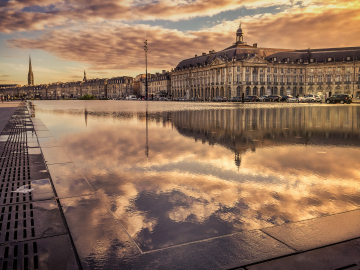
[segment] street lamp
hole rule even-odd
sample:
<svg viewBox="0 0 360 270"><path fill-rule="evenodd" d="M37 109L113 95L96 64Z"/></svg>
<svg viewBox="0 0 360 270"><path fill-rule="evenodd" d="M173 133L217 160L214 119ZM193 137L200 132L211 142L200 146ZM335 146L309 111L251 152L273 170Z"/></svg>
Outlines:
<svg viewBox="0 0 360 270"><path fill-rule="evenodd" d="M144 47L145 55L146 69L146 73L145 84L146 98L144 99L148 100L148 91L147 76L147 53L148 49L147 45L147 41L145 38Z"/></svg>

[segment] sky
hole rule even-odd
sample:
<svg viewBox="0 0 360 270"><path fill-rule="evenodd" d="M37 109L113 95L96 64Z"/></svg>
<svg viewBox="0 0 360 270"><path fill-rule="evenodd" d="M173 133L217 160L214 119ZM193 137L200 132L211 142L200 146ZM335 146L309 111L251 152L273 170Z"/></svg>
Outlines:
<svg viewBox="0 0 360 270"><path fill-rule="evenodd" d="M30 54L36 84L46 84L54 82L82 81L84 69L88 79L99 78L110 78L120 76L135 76L145 72L145 57L144 49L145 31L148 42L148 72L171 71L180 61L211 50L218 51L230 46L235 42L235 32L239 26L240 18L244 35L244 41L249 44L258 43L258 47L296 49L341 47L360 46L360 1L332 0L275 0L269 1L261 0L114 0L0 0L0 84L27 84L28 64Z"/></svg>

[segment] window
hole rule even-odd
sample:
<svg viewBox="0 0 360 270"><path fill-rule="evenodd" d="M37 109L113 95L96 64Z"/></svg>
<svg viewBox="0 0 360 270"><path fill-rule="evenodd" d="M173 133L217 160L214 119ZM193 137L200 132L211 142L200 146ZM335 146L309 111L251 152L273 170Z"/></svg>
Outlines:
<svg viewBox="0 0 360 270"><path fill-rule="evenodd" d="M282 76L284 75L280 76L280 82L283 83L284 81L284 76Z"/></svg>
<svg viewBox="0 0 360 270"><path fill-rule="evenodd" d="M293 82L296 83L296 76L293 76Z"/></svg>
<svg viewBox="0 0 360 270"><path fill-rule="evenodd" d="M260 68L260 72L262 73L263 72L263 68Z"/></svg>
<svg viewBox="0 0 360 270"><path fill-rule="evenodd" d="M303 74L303 69L300 69L300 74Z"/></svg>
<svg viewBox="0 0 360 270"><path fill-rule="evenodd" d="M289 67L287 70L287 73L290 73L291 72Z"/></svg>
<svg viewBox="0 0 360 270"><path fill-rule="evenodd" d="M332 68L329 67L328 69L328 73L331 73L332 69Z"/></svg>
<svg viewBox="0 0 360 270"><path fill-rule="evenodd" d="M284 69L282 67L280 70L281 75L282 74L284 73Z"/></svg>
<svg viewBox="0 0 360 270"><path fill-rule="evenodd" d="M249 74L245 74L245 81L248 82L250 81L250 75Z"/></svg>
<svg viewBox="0 0 360 270"><path fill-rule="evenodd" d="M260 74L260 81L261 83L264 82L264 74Z"/></svg>
<svg viewBox="0 0 360 270"><path fill-rule="evenodd" d="M341 68L339 67L337 67L336 72L340 73L341 72Z"/></svg>
<svg viewBox="0 0 360 270"><path fill-rule="evenodd" d="M296 68L294 68L293 71L294 74L296 74Z"/></svg>
<svg viewBox="0 0 360 270"><path fill-rule="evenodd" d="M240 72L240 66L237 66L237 72Z"/></svg>
<svg viewBox="0 0 360 270"><path fill-rule="evenodd" d="M255 73L253 73L253 82L257 82L257 74Z"/></svg>
<svg viewBox="0 0 360 270"><path fill-rule="evenodd" d="M327 75L326 77L326 81L329 82L331 82L331 75Z"/></svg>
<svg viewBox="0 0 360 270"><path fill-rule="evenodd" d="M302 83L303 83L303 75L299 76L299 82Z"/></svg>
<svg viewBox="0 0 360 270"><path fill-rule="evenodd" d="M315 77L311 75L310 77L309 75L309 82L312 83L313 83L313 78Z"/></svg>
<svg viewBox="0 0 360 270"><path fill-rule="evenodd" d="M232 76L230 74L229 77L227 78L229 78L228 82L231 83L232 80L231 79Z"/></svg>
<svg viewBox="0 0 360 270"><path fill-rule="evenodd" d="M330 57L328 58L327 59L328 62L332 61L332 58Z"/></svg>
<svg viewBox="0 0 360 270"><path fill-rule="evenodd" d="M318 77L318 82L322 83L323 81L323 76L321 75L319 76Z"/></svg>
<svg viewBox="0 0 360 270"><path fill-rule="evenodd" d="M287 83L290 83L291 81L291 77L289 76L287 76Z"/></svg>
<svg viewBox="0 0 360 270"><path fill-rule="evenodd" d="M250 72L250 68L248 67L246 67L246 72Z"/></svg>
<svg viewBox="0 0 360 270"><path fill-rule="evenodd" d="M322 69L320 67L318 70L318 73L322 73Z"/></svg>
<svg viewBox="0 0 360 270"><path fill-rule="evenodd" d="M271 79L270 75L267 75L267 83L270 83ZM359 77L360 79L360 74Z"/></svg>
<svg viewBox="0 0 360 270"><path fill-rule="evenodd" d="M270 67L268 67L267 70L268 73L270 73ZM360 68L359 69L360 71Z"/></svg>
<svg viewBox="0 0 360 270"><path fill-rule="evenodd" d="M346 67L346 73L350 73L350 67Z"/></svg>
<svg viewBox="0 0 360 270"><path fill-rule="evenodd" d="M237 78L237 82L240 82L240 75L238 73Z"/></svg>
<svg viewBox="0 0 360 270"><path fill-rule="evenodd" d="M274 83L277 83L277 77L278 76L274 75Z"/></svg>
<svg viewBox="0 0 360 270"><path fill-rule="evenodd" d="M309 72L312 73L314 72L314 69L312 68L310 68Z"/></svg>
<svg viewBox="0 0 360 270"><path fill-rule="evenodd" d="M335 81L338 82L340 82L341 78L340 75L336 75Z"/></svg>
<svg viewBox="0 0 360 270"><path fill-rule="evenodd" d="M232 70L231 66L230 68L229 66L229 72L233 71Z"/></svg>
<svg viewBox="0 0 360 270"><path fill-rule="evenodd" d="M274 73L277 73L277 68L274 68Z"/></svg>
<svg viewBox="0 0 360 270"><path fill-rule="evenodd" d="M348 73L345 77L345 81L348 82L350 82L351 79L349 74Z"/></svg>

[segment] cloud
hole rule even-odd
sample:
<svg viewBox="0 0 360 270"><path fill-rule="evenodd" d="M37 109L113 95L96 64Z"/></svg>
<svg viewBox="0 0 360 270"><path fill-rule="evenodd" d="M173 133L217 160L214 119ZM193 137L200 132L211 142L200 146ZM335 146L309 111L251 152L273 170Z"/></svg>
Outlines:
<svg viewBox="0 0 360 270"><path fill-rule="evenodd" d="M0 31L6 33L10 33L14 31L42 30L46 27L50 27L60 25L64 25L68 19L64 17L52 14L46 13L29 12L9 11L0 11L0 18L1 16L0 25Z"/></svg>
<svg viewBox="0 0 360 270"><path fill-rule="evenodd" d="M216 49L221 48L216 40L220 39L223 45L231 43L235 35L230 36L224 33L212 33L208 30L184 33L180 31L142 25L115 25L103 24L99 26L90 25L84 30L65 29L50 31L37 39L16 39L8 40L11 46L17 48L38 49L46 51L56 55L61 59L80 62L88 64L97 70L105 69L134 70L145 65L144 44L144 32L147 31L148 45L148 67L155 69L169 69L174 66L187 55L190 57L196 53L200 54L205 48L204 44L212 44Z"/></svg>

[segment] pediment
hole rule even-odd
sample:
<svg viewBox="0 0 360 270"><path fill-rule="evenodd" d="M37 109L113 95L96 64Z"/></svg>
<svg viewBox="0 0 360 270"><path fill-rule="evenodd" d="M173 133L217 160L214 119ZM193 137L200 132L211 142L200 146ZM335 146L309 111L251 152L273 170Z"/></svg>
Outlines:
<svg viewBox="0 0 360 270"><path fill-rule="evenodd" d="M210 65L213 66L214 65L218 65L226 63L225 62L218 58L217 58L213 60Z"/></svg>
<svg viewBox="0 0 360 270"><path fill-rule="evenodd" d="M263 64L267 64L269 63L265 60L257 56L251 58L250 59L244 60L244 62L249 63Z"/></svg>

